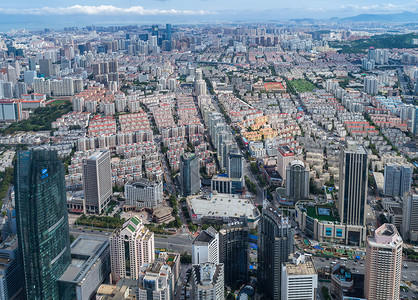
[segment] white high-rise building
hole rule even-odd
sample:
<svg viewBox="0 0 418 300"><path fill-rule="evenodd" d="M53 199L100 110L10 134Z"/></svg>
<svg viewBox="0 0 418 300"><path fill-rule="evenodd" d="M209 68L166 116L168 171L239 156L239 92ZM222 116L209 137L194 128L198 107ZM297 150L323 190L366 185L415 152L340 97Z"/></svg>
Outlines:
<svg viewBox="0 0 418 300"><path fill-rule="evenodd" d="M103 151L98 151L94 153L88 158L83 160L83 185L85 204L85 211L101 214L110 201L112 193L112 177L110 158L110 153L107 149Z"/></svg>
<svg viewBox="0 0 418 300"><path fill-rule="evenodd" d="M78 97L73 99L73 111L78 112L83 112L84 108L85 104L84 106L84 98L80 97L79 99Z"/></svg>
<svg viewBox="0 0 418 300"><path fill-rule="evenodd" d="M146 263L151 263L154 259L154 233L150 231L146 228L138 217L134 216L124 223L123 228L116 229L110 238L111 270L112 281L115 282L122 278L138 280L141 274L140 270L142 265Z"/></svg>
<svg viewBox="0 0 418 300"><path fill-rule="evenodd" d="M197 300L224 300L224 265L217 263L208 263L203 263L192 266L191 280L192 286L192 299Z"/></svg>
<svg viewBox="0 0 418 300"><path fill-rule="evenodd" d="M401 229L401 233L404 240L409 240L413 242L418 242L418 194L412 194L407 196L403 197L403 215Z"/></svg>
<svg viewBox="0 0 418 300"><path fill-rule="evenodd" d="M374 231L374 236L367 236L366 255L365 282L365 286L364 290L366 299L371 300L379 300L383 299L392 300L396 300L400 299L400 289L402 262L402 257L403 241L396 228L393 224L386 223Z"/></svg>
<svg viewBox="0 0 418 300"><path fill-rule="evenodd" d="M142 179L133 183L125 185L125 193L126 205L136 206L136 209L141 209L146 207L151 208L155 207L161 204L164 200L163 195L163 182L152 182L147 179L143 178Z"/></svg>
<svg viewBox="0 0 418 300"><path fill-rule="evenodd" d="M378 82L377 78L369 76L367 76L364 80L364 91L368 94L372 95L376 95L378 91Z"/></svg>
<svg viewBox="0 0 418 300"><path fill-rule="evenodd" d="M174 299L172 293L175 285L174 278L172 270L170 266L161 261L155 261L155 262L142 265L140 269L140 273L138 282L137 299L140 300L158 299L159 300L169 300ZM150 293L152 295L149 297Z"/></svg>
<svg viewBox="0 0 418 300"><path fill-rule="evenodd" d="M314 265L311 258L297 252L291 257L292 261L282 264L282 277L281 300L287 300L302 299L306 300L315 299L316 291L318 284L318 276Z"/></svg>
<svg viewBox="0 0 418 300"><path fill-rule="evenodd" d="M201 232L195 239L192 243L192 264L199 264L208 262L213 263L219 263L219 234L213 227L209 227L208 229Z"/></svg>

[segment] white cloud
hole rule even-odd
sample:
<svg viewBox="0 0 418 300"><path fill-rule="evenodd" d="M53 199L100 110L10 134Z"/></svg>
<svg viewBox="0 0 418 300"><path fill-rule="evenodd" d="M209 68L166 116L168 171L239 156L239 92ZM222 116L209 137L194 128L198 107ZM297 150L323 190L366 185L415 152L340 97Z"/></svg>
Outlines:
<svg viewBox="0 0 418 300"><path fill-rule="evenodd" d="M416 11L418 7L418 1L413 1L415 2L400 4L386 3L371 5L349 5L341 6L341 9L347 9L356 11L361 12L374 12L372 13L381 12L395 12L412 11Z"/></svg>
<svg viewBox="0 0 418 300"><path fill-rule="evenodd" d="M127 8L123 8L110 5L90 6L74 5L67 7L53 7L31 8L20 9L10 8L0 8L0 14L15 15L49 15L47 14L64 15L80 14L87 15L119 15L123 14L140 15L200 15L215 14L211 11L199 10L182 10L170 9L166 10L156 9L146 9L141 6L134 6Z"/></svg>

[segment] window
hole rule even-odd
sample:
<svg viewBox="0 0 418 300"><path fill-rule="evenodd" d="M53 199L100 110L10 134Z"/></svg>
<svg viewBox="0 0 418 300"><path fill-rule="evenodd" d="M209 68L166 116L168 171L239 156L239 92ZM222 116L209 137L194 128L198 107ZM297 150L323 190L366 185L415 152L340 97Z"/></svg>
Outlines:
<svg viewBox="0 0 418 300"><path fill-rule="evenodd" d="M331 236L332 234L332 228L326 228L326 236Z"/></svg>
<svg viewBox="0 0 418 300"><path fill-rule="evenodd" d="M338 237L342 237L342 229L337 229L336 232L336 236Z"/></svg>

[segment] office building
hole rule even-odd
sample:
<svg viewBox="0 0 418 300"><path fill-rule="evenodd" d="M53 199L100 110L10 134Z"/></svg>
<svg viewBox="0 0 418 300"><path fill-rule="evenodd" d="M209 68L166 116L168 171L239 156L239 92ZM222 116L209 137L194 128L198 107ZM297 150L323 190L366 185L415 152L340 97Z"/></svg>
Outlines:
<svg viewBox="0 0 418 300"><path fill-rule="evenodd" d="M0 245L0 299L23 299L25 294L25 290L24 277L23 269L22 258L19 251L18 243L18 239L17 235L9 235Z"/></svg>
<svg viewBox="0 0 418 300"><path fill-rule="evenodd" d="M164 199L163 190L163 185L162 181L158 182L152 182L145 178L141 178L141 179L133 183L125 185L125 205L134 206L138 210L146 207L153 208L163 203Z"/></svg>
<svg viewBox="0 0 418 300"><path fill-rule="evenodd" d="M401 229L401 233L404 241L408 241L408 240L415 243L418 242L418 194L412 194L410 195L405 195L403 198L403 210L402 208L403 213Z"/></svg>
<svg viewBox="0 0 418 300"><path fill-rule="evenodd" d="M117 282L120 278L125 278L137 280L139 279L141 264L150 263L154 260L154 233L150 231L143 225L141 220L135 216L126 221L122 228L115 230L110 238L111 260L111 267L112 281Z"/></svg>
<svg viewBox="0 0 418 300"><path fill-rule="evenodd" d="M186 153L181 156L180 171L180 176L181 194L183 197L192 195L198 192L201 186L200 179L199 161L199 157L195 154L191 153Z"/></svg>
<svg viewBox="0 0 418 300"><path fill-rule="evenodd" d="M31 71L31 70L29 71L25 71L24 74L24 82L28 84L33 84L34 80L35 79L37 75L36 71Z"/></svg>
<svg viewBox="0 0 418 300"><path fill-rule="evenodd" d="M33 151L18 151L15 166L15 195L17 223L19 242L19 248L22 256L25 281L25 287L27 299L59 299L58 281L71 261L66 195L65 172L64 167L56 151L35 150Z"/></svg>
<svg viewBox="0 0 418 300"><path fill-rule="evenodd" d="M340 162L339 189L338 206L340 219L343 224L354 225L364 226L366 218L367 189L368 177L368 164L367 153L363 145L359 145L352 141L348 141L346 147L341 150ZM351 240L357 239L352 235Z"/></svg>
<svg viewBox="0 0 418 300"><path fill-rule="evenodd" d="M367 76L364 80L364 92L371 95L376 95L378 91L378 79L370 76Z"/></svg>
<svg viewBox="0 0 418 300"><path fill-rule="evenodd" d="M98 151L94 153L88 158L83 160L83 186L86 210L90 212L101 214L110 201L112 194L112 185L110 157L110 152L106 150L104 151Z"/></svg>
<svg viewBox="0 0 418 300"><path fill-rule="evenodd" d="M19 100L10 99L6 99L4 100L0 100L0 121L12 122L21 120L22 118L22 108L21 101Z"/></svg>
<svg viewBox="0 0 418 300"><path fill-rule="evenodd" d="M52 77L52 60L50 59L40 59L39 61L40 73L42 77L47 78Z"/></svg>
<svg viewBox="0 0 418 300"><path fill-rule="evenodd" d="M244 161L243 156L237 148L233 148L228 154L227 163L227 173L229 177L233 180L232 184L234 185L235 181L237 186L234 186L235 190L241 190L243 186L244 176Z"/></svg>
<svg viewBox="0 0 418 300"><path fill-rule="evenodd" d="M336 300L348 300L352 299L359 300L367 300L363 298L364 296L364 274L355 273L354 269L352 273L343 261L337 263L331 267L331 286L330 293L335 296Z"/></svg>
<svg viewBox="0 0 418 300"><path fill-rule="evenodd" d="M219 233L212 227L207 228L209 229L204 230L196 237L192 243L192 264L199 264L208 262L213 263L219 263Z"/></svg>
<svg viewBox="0 0 418 300"><path fill-rule="evenodd" d="M235 222L227 225L219 231L219 262L224 264L224 271L225 285L232 287L238 287L247 282L248 278L249 260L249 229L246 223L246 219L244 222Z"/></svg>
<svg viewBox="0 0 418 300"><path fill-rule="evenodd" d="M268 298L281 300L281 293L282 272L281 267L283 263L288 262L290 253L293 253L294 243L294 233L291 227L288 217L285 217L277 208L270 204L266 204L262 211L262 216L258 225L258 280L259 288Z"/></svg>
<svg viewBox="0 0 418 300"><path fill-rule="evenodd" d="M279 148L278 146L277 166L277 171L284 181L286 181L286 168L295 158L293 151L287 146L280 146Z"/></svg>
<svg viewBox="0 0 418 300"><path fill-rule="evenodd" d="M305 167L304 163L299 160L293 160L286 168L286 197L290 198L296 201L303 199L307 199L309 196L309 171Z"/></svg>
<svg viewBox="0 0 418 300"><path fill-rule="evenodd" d="M374 236L368 236L367 239L365 269L365 298L369 300L376 300L387 299L396 300L400 299L400 289L402 262L402 257L403 241L396 228L393 224L386 223L374 231Z"/></svg>
<svg viewBox="0 0 418 300"><path fill-rule="evenodd" d="M143 264L140 269L140 273L138 282L137 297L138 300L151 300L155 299L164 300L169 300L174 299L174 278L173 273L170 266L165 264L163 261L158 261L150 263Z"/></svg>
<svg viewBox="0 0 418 300"><path fill-rule="evenodd" d="M110 260L110 249L108 237L101 237L85 236L81 235L71 245L71 262L64 273L59 280L60 300L71 300L76 299L78 300L91 299L101 284L108 280L111 269Z"/></svg>
<svg viewBox="0 0 418 300"><path fill-rule="evenodd" d="M297 252L291 256L291 262L283 263L282 268L282 275L281 300L305 299L304 300L316 299L316 290L318 286L318 276L312 259L302 253Z"/></svg>
<svg viewBox="0 0 418 300"><path fill-rule="evenodd" d="M224 300L224 264L212 263L206 262L208 263L193 264L192 268L191 279L192 289L191 298L195 300Z"/></svg>
<svg viewBox="0 0 418 300"><path fill-rule="evenodd" d="M413 171L411 166L407 165L386 164L384 172L384 194L387 196L404 196L405 193L409 193L411 187L412 175Z"/></svg>

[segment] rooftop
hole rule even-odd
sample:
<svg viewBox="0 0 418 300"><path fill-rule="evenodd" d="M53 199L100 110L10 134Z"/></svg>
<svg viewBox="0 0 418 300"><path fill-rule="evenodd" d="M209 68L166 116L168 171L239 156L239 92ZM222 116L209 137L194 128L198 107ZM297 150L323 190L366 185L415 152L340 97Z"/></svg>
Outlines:
<svg viewBox="0 0 418 300"><path fill-rule="evenodd" d="M289 276L308 275L317 275L316 270L314 265L312 261L309 257L306 257L305 263L300 263L297 265L293 263L285 263L287 275Z"/></svg>

